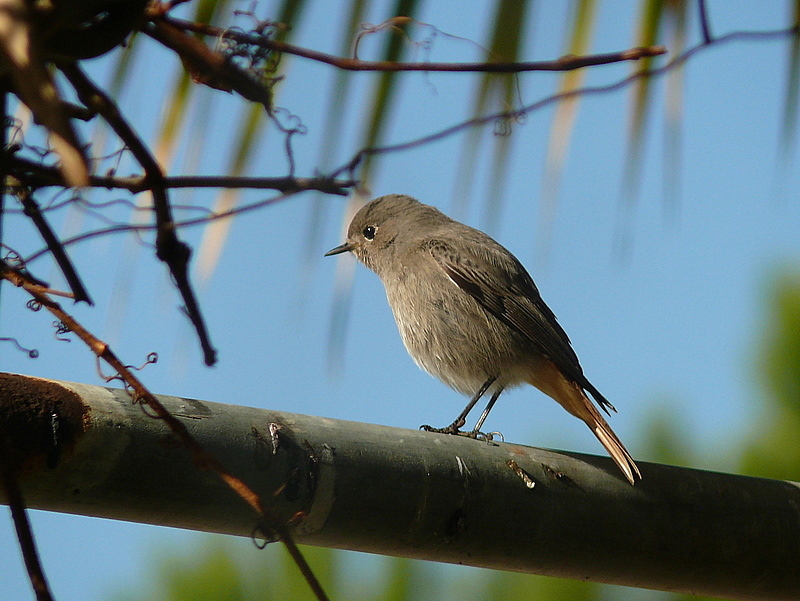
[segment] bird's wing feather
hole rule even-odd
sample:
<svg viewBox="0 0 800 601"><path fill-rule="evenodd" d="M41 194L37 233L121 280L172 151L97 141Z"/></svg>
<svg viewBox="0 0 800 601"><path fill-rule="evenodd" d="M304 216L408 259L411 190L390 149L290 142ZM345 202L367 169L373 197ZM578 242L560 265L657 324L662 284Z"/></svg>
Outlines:
<svg viewBox="0 0 800 601"><path fill-rule="evenodd" d="M489 237L482 237L478 244L472 247L479 249L493 246L503 252L456 253L450 243L440 238L429 240L426 245L433 258L450 280L466 293L473 297L485 310L530 340L542 354L555 364L567 378L589 391L606 412L614 407L585 377L566 333L558 323L555 315L543 301L535 284L525 269L511 254Z"/></svg>

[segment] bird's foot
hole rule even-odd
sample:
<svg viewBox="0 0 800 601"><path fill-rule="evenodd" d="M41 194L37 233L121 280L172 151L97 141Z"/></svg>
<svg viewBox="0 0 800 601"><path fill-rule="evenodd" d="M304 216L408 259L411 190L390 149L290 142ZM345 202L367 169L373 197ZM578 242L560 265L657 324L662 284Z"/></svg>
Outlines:
<svg viewBox="0 0 800 601"><path fill-rule="evenodd" d="M499 438L501 442L504 442L504 437L501 432L497 431L486 433L475 430L470 432L458 432L459 435L487 442L493 442L495 439L495 437Z"/></svg>
<svg viewBox="0 0 800 601"><path fill-rule="evenodd" d="M502 433L497 431L486 433L475 430L466 432L459 429L464 425L463 421L456 421L448 426L441 428L436 428L429 425L422 425L418 428L427 432L439 433L451 435L456 435L483 441L491 442L498 438L504 443L504 437Z"/></svg>
<svg viewBox="0 0 800 601"><path fill-rule="evenodd" d="M461 432L459 428L465 424L464 420L457 420L446 427L440 428L436 428L429 425L421 425L419 429L429 432L440 433L454 435L468 435L471 433Z"/></svg>

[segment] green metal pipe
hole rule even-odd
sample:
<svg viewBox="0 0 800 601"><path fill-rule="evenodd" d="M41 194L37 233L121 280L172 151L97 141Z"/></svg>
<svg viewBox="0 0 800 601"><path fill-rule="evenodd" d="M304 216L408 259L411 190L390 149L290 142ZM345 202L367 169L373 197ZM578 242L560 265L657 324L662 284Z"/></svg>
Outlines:
<svg viewBox="0 0 800 601"><path fill-rule="evenodd" d="M800 599L800 484L639 462L644 480L631 487L608 458L565 452L174 397L160 396L160 401L185 424L200 443L291 524L297 543L735 599ZM161 421L152 417L124 391L0 373L0 431L5 432L28 507L250 537L257 527L257 515L213 474L198 468Z"/></svg>

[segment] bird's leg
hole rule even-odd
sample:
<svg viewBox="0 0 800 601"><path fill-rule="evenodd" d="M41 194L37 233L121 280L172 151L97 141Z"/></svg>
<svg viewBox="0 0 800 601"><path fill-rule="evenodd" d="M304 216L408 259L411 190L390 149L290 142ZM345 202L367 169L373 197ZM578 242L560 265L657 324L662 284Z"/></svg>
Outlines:
<svg viewBox="0 0 800 601"><path fill-rule="evenodd" d="M487 418L491 410L502 392L505 388L501 387L495 391L486 407L479 418L473 431L467 434L469 436L473 438L483 437L488 440L492 440L492 434L487 435L480 432L480 429Z"/></svg>
<svg viewBox="0 0 800 601"><path fill-rule="evenodd" d="M474 396L470 400L465 408L452 424L443 428L437 428L427 425L420 426L420 429L431 432L450 434L461 434L459 428L463 426L469 413L478 401L495 381L496 377L492 376L485 382ZM479 423L483 423L489 410L500 393L496 393L490 402L489 407L485 410Z"/></svg>

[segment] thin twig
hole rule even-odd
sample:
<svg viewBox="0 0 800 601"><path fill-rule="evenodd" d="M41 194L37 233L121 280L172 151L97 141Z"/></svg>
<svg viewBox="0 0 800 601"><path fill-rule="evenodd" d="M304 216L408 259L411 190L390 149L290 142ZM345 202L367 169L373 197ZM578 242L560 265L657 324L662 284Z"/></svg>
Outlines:
<svg viewBox="0 0 800 601"><path fill-rule="evenodd" d="M144 169L152 194L157 227L156 246L156 256L167 265L185 304L185 311L197 332L206 365L216 364L216 351L211 344L195 293L190 283L188 265L191 253L190 247L178 239L164 180L164 173L149 149L125 119L112 99L89 79L76 63L59 65L75 89L81 101L89 108L97 111L109 124Z"/></svg>
<svg viewBox="0 0 800 601"><path fill-rule="evenodd" d="M3 489L10 509L22 555L31 584L36 596L37 601L52 601L53 598L38 554L35 541L25 508L24 498L20 490L15 467L12 463L12 456L4 430L0 427L0 485ZM0 140L4 148L7 143L7 129L8 125L6 121L7 93L4 89L0 89L0 115L3 119L0 129ZM5 198L5 186L0 186L0 248L2 243L2 232ZM4 152L0 160L0 182L5 182L8 172L8 164ZM29 356L34 356L35 350L25 349ZM10 338L18 348L22 348L16 340Z"/></svg>
<svg viewBox="0 0 800 601"><path fill-rule="evenodd" d="M164 7L166 11L172 10L174 8L179 5L187 2L191 0L170 0L166 2L165 1Z"/></svg>
<svg viewBox="0 0 800 601"><path fill-rule="evenodd" d="M633 60L660 55L667 52L663 46L638 47L618 52L583 56L566 55L558 59L547 61L521 62L485 62L453 63L370 61L332 55L287 43L257 34L251 34L175 18L160 14L158 19L179 29L209 36L227 38L242 43L256 46L321 62L347 71L411 71L515 73L533 71L566 71L585 67Z"/></svg>
<svg viewBox="0 0 800 601"><path fill-rule="evenodd" d="M215 188L272 189L285 193L308 191L315 191L343 196L347 196L358 182L351 179L332 179L324 176L311 178L291 177L253 177L216 175L212 176L165 176L160 185L167 189L184 188ZM7 161L12 173L17 173L19 178L29 174L37 187L62 187L66 185L57 167L43 164L14 154L8 157ZM122 189L135 193L152 190L153 185L145 175L123 177L104 175L90 175L89 188Z"/></svg>
<svg viewBox="0 0 800 601"><path fill-rule="evenodd" d="M52 601L53 599L39 556L31 527L28 519L23 496L20 489L14 467L11 462L12 453L9 448L5 432L0 428L0 483L4 491L10 509L21 551L31 584L36 596L37 601Z"/></svg>
<svg viewBox="0 0 800 601"><path fill-rule="evenodd" d="M263 106L266 113L276 127L285 135L286 155L289 162L289 177L294 176L294 160L291 143L293 136L306 130L303 125L286 126L278 115L288 113L283 109L278 109L273 106L273 98L272 85L281 78L266 79L261 77L262 71L254 72L241 67L227 54L210 48L198 38L175 26L168 19L154 18L144 27L142 31L176 53L180 58L184 66L195 81L223 91L236 92L246 99ZM290 120L294 117L288 114Z"/></svg>
<svg viewBox="0 0 800 601"><path fill-rule="evenodd" d="M703 43L707 45L713 42L710 25L706 1L704 0L698 0L698 7Z"/></svg>
<svg viewBox="0 0 800 601"><path fill-rule="evenodd" d="M175 225L177 229L207 224L213 221L232 217L278 203L292 197L292 192L275 197L269 198L246 204L224 211L200 217L176 221ZM83 233L61 241L65 248L76 243L107 235L118 233L138 233L154 231L157 226L150 224L142 224L134 225L127 223L110 226ZM46 254L50 251L46 247L24 258L25 264L33 262Z"/></svg>
<svg viewBox="0 0 800 601"><path fill-rule="evenodd" d="M177 53L194 78L215 88L229 91L234 90L246 99L263 105L269 114L272 115L272 93L268 87L232 62L224 55L209 48L203 42L163 19L155 19L143 29L146 34Z"/></svg>
<svg viewBox="0 0 800 601"><path fill-rule="evenodd" d="M29 217L41 235L59 267L73 295L75 302L83 301L90 305L94 304L90 297L65 249L42 213L29 188L13 181L8 184L15 189L16 195L23 207L24 214Z"/></svg>
<svg viewBox="0 0 800 601"><path fill-rule="evenodd" d="M8 154L6 150L9 145L9 131L12 127L11 121L8 119L7 110L9 92L5 87L9 84L0 85L0 117L3 121L0 124L0 146L2 149L0 152L0 183L5 182L10 171L8 163ZM4 234L4 229L6 210L6 186L0 184L0 249L3 248ZM0 286L0 293L3 291Z"/></svg>
<svg viewBox="0 0 800 601"><path fill-rule="evenodd" d="M488 124L501 120L512 120L568 98L612 92L624 88L642 77L654 77L663 75L686 62L693 56L711 47L739 40L754 40L775 38L798 34L799 27L791 27L786 29L748 32L744 31L731 33L714 39L708 44L702 43L697 45L660 67L646 71L638 71L612 84L579 88L556 94L519 108L490 114L465 121L431 134L405 142L378 147L365 148L356 153L350 161L330 173L330 177L338 177L344 173L353 174L362 161L368 156L403 151L441 140L469 128Z"/></svg>
<svg viewBox="0 0 800 601"><path fill-rule="evenodd" d="M42 287L30 280L27 276L0 259L0 276L26 291L35 300L53 314L55 318L85 343L94 354L113 369L131 390L135 401L146 404L165 424L191 454L197 466L212 472L255 511L263 522L263 526L274 532L287 549L317 597L321 601L327 598L313 572L291 537L288 528L278 515L263 504L259 495L240 479L232 473L192 437L184 423L170 413L133 373L131 369L118 358L109 345L96 337L52 299Z"/></svg>

